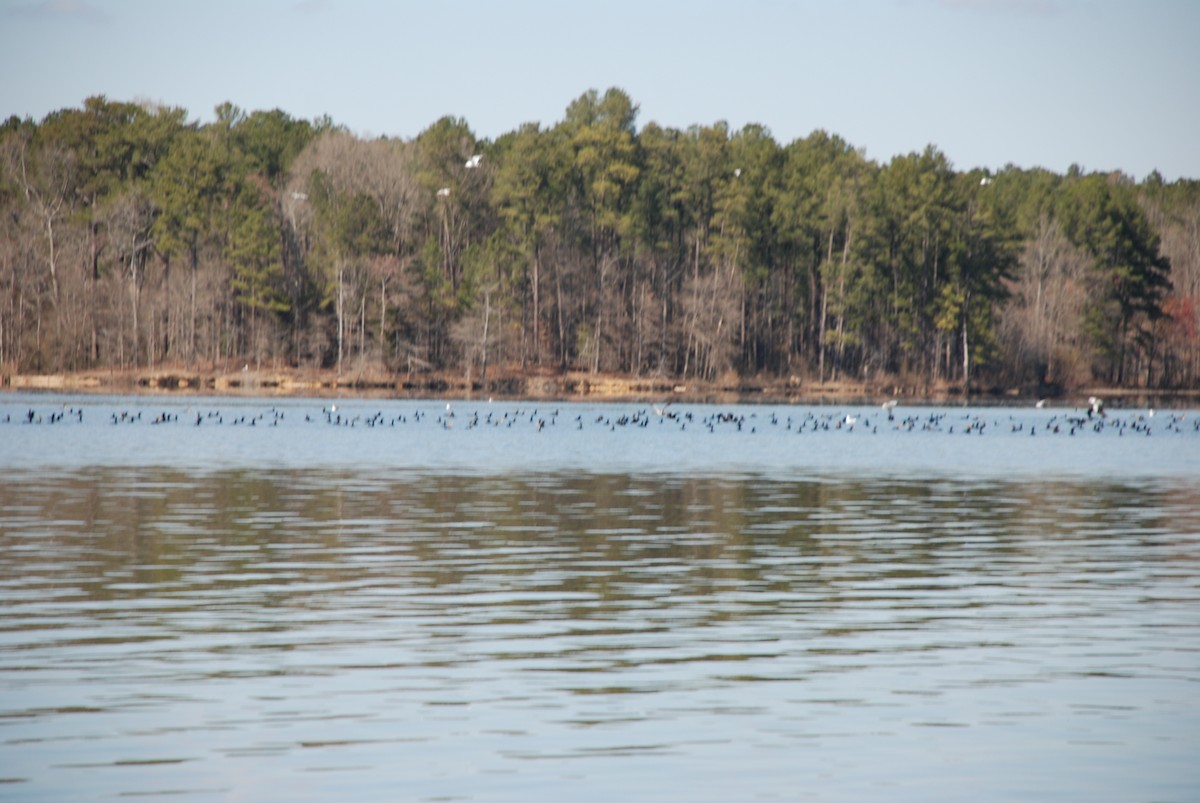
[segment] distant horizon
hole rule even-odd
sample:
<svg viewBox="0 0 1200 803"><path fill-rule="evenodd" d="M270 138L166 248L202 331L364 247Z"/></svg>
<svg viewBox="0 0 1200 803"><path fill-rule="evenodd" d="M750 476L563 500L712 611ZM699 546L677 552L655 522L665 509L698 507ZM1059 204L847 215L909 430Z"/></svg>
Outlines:
<svg viewBox="0 0 1200 803"><path fill-rule="evenodd" d="M492 140L529 122L552 127L572 100L589 89L622 88L640 106L639 126L651 122L678 130L725 120L734 132L751 123L763 125L782 144L821 130L837 135L878 163L934 145L959 169L1041 168L1062 175L1074 164L1089 173L1118 171L1141 182L1155 169L1168 181L1200 178L1200 47L1200 3L1184 0L859 0L844 2L754 0L736 7L716 0L618 0L561 5L545 0L451 0L433 5L372 0L274 0L246 5L226 0L201 3L143 0L0 0L0 89L5 114L37 120L92 96L181 107L198 123L210 122L213 108L227 100L248 111L279 109L299 120L327 116L358 136L409 139L445 115L463 119L481 139Z"/></svg>

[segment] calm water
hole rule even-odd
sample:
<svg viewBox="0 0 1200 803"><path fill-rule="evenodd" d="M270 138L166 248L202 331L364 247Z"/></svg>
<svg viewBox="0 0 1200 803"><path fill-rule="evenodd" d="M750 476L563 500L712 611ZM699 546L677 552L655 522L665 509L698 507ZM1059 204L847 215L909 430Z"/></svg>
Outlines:
<svg viewBox="0 0 1200 803"><path fill-rule="evenodd" d="M897 408L893 420L871 407L671 407L660 417L648 406L360 401L116 398L3 395L0 410L0 798L24 801L170 797L191 800L741 801L746 800L1198 801L1200 790L1200 413L1111 410L1101 426L1077 410Z"/></svg>

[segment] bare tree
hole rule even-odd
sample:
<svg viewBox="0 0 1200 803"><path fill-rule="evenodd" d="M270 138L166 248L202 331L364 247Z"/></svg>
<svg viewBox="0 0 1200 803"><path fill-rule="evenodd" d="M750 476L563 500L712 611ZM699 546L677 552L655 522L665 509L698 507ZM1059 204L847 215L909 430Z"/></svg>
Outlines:
<svg viewBox="0 0 1200 803"><path fill-rule="evenodd" d="M146 265L154 244L151 233L154 216L153 206L146 194L136 189L132 189L120 197L107 209L105 222L123 275L128 284L129 336L129 353L125 353L124 345L126 341L124 337L118 338L120 365L139 364L141 349L141 337L140 313L142 304L141 293L145 281Z"/></svg>
<svg viewBox="0 0 1200 803"><path fill-rule="evenodd" d="M733 368L738 348L741 291L737 285L741 277L731 270L716 270L710 273L689 279L684 290L683 307L688 334L688 340L695 366L694 375L706 379L714 379Z"/></svg>
<svg viewBox="0 0 1200 803"><path fill-rule="evenodd" d="M1163 356L1167 364L1166 379L1181 385L1191 385L1200 377L1200 202L1194 201L1177 203L1168 210L1163 203L1156 201L1143 201L1143 207L1152 225L1160 237L1160 251L1170 261L1172 292L1164 303L1164 309L1168 314L1168 321L1163 334L1168 353Z"/></svg>
<svg viewBox="0 0 1200 803"><path fill-rule="evenodd" d="M18 184L27 202L42 226L47 248L46 259L53 292L52 300L57 305L61 297L59 277L59 234L56 227L70 213L75 181L75 158L73 153L57 145L52 145L35 155L30 152L28 140L23 136L17 135L6 138L3 153L6 171Z"/></svg>
<svg viewBox="0 0 1200 803"><path fill-rule="evenodd" d="M494 285L489 285L480 289L481 303L454 323L451 327L451 338L461 351L467 379L470 380L472 369L475 365L479 366L479 382L485 383L490 358L494 352L499 341L498 310L494 308L492 299L496 289Z"/></svg>
<svg viewBox="0 0 1200 803"><path fill-rule="evenodd" d="M0 217L0 289L3 293L3 300L0 306L0 366L11 366L17 373L27 367L27 362L36 350L30 346L30 338L40 338L43 305L41 301L43 294L39 287L43 279L37 257L27 244L40 238L36 222L26 209L17 207Z"/></svg>
<svg viewBox="0 0 1200 803"><path fill-rule="evenodd" d="M318 239L315 211L308 195L312 174L320 172L337 198L351 202L362 197L369 199L387 233L389 254L361 259L357 255L343 254L332 258L328 278L336 324L337 359L339 366L348 355L347 343L357 342L360 356L367 352L367 329L377 321L380 328L370 340L379 345L378 359L387 361L389 311L407 295L393 296L389 293L399 284L412 244L414 226L421 208L421 190L416 178L415 152L411 143L387 139L363 141L344 131L335 130L313 140L292 165L292 177L285 189L281 205L300 245L303 259ZM355 319L357 330L351 338L347 321ZM368 316L368 302L373 297L372 308Z"/></svg>
<svg viewBox="0 0 1200 803"><path fill-rule="evenodd" d="M1045 383L1067 382L1081 378L1091 360L1090 348L1082 336L1082 316L1089 300L1088 273L1091 259L1085 252L1071 245L1058 223L1046 215L1039 220L1037 232L1026 244L1022 253L1017 277L1009 288L1011 295L1001 315L1001 334L1009 346L1014 362L1034 372L1038 381Z"/></svg>

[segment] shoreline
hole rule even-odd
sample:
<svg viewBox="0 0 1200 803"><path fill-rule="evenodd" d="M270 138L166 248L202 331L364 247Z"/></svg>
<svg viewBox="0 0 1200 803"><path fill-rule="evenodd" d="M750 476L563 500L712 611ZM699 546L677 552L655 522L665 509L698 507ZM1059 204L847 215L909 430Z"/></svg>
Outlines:
<svg viewBox="0 0 1200 803"><path fill-rule="evenodd" d="M346 371L289 369L228 371L163 367L137 370L99 370L54 374L0 374L0 393L43 392L160 396L345 397L412 399L484 399L550 401L801 404L877 404L893 398L908 404L979 404L1001 406L1032 404L1043 398L1060 406L1098 395L1114 406L1200 407L1200 390L1155 390L1093 387L1052 389L1022 388L973 388L965 394L960 384L913 384L890 378L872 382L843 380L819 382L790 377L730 377L716 381L676 380L671 378L580 372L521 371L493 373L486 381L442 373L392 374L376 370Z"/></svg>

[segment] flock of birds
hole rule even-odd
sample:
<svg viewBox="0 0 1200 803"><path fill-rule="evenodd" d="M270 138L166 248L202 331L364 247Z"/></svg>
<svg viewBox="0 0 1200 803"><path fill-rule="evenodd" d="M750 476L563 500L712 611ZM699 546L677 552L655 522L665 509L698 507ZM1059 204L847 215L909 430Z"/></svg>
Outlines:
<svg viewBox="0 0 1200 803"><path fill-rule="evenodd" d="M444 429L532 427L538 431L562 425L579 430L598 427L610 430L668 425L681 430L794 433L843 431L879 433L881 427L899 432L925 432L974 435L1005 431L1012 434L1048 435L1115 432L1117 436L1191 432L1200 433L1200 416L1171 410L1157 416L1154 409L1128 411L1125 415L1109 414L1101 400L1092 397L1086 408L1056 411L1031 417L1027 411L995 409L954 411L943 408L913 408L910 414L898 415L898 401L890 400L876 408L859 408L850 412L811 407L719 410L696 406L676 410L668 403L619 412L617 405L594 406L582 413L561 415L561 408L541 409L536 407L499 410L491 402L461 411L450 401L438 412L409 407L388 415L383 410L367 413L357 404L348 410L332 403L303 413L303 424L353 428L400 427L430 422ZM275 407L255 412L194 409L190 407L144 414L143 410L123 410L104 413L113 426L139 424L164 425L277 427L286 420L287 411ZM84 423L84 407L64 406L44 412L31 407L22 414L4 413L0 423L41 424Z"/></svg>

